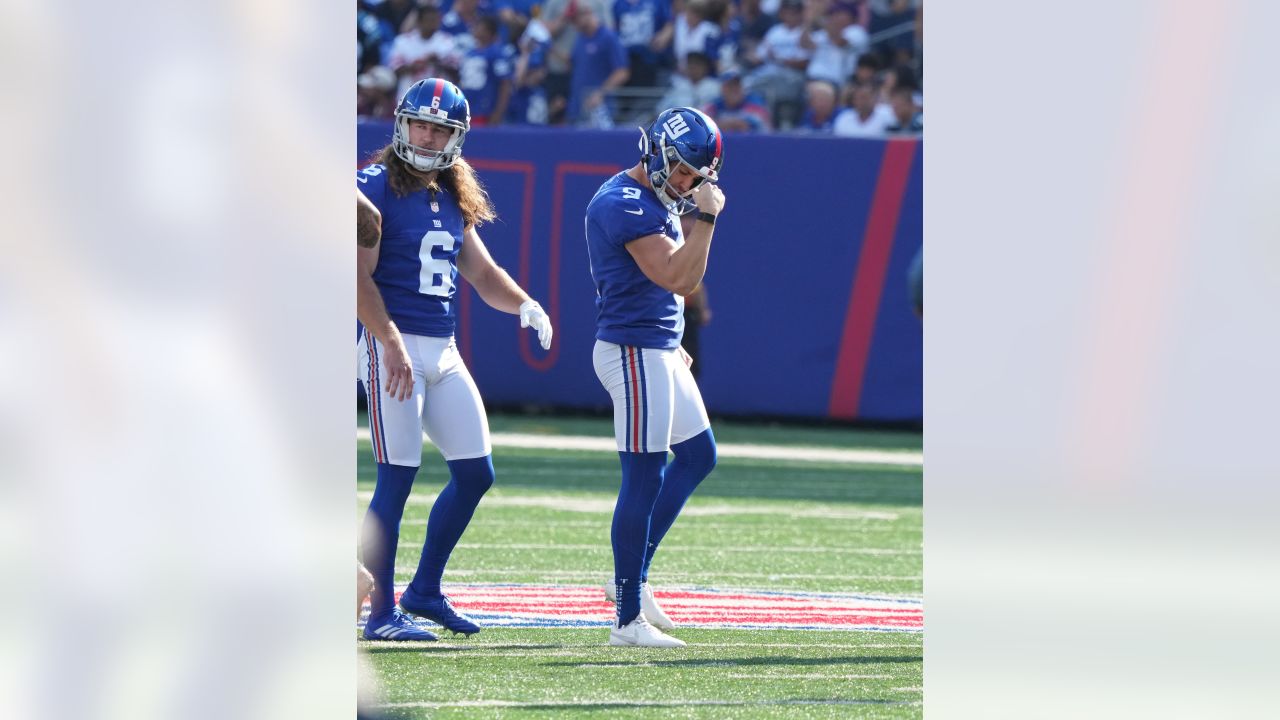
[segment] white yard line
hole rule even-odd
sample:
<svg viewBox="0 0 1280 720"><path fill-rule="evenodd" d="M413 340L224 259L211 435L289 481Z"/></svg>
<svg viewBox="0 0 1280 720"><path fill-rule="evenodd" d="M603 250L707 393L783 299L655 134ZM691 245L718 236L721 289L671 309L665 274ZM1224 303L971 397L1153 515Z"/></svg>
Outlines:
<svg viewBox="0 0 1280 720"><path fill-rule="evenodd" d="M923 554L921 550L907 550L836 546L770 546L766 548L693 545L680 545L669 548L674 551L708 553L749 553L756 554L763 551L785 553L833 553L890 556ZM548 544L526 543L464 543L457 544L457 548L478 549L563 551L584 552L611 552L611 547L601 544Z"/></svg>
<svg viewBox="0 0 1280 720"><path fill-rule="evenodd" d="M920 701L844 700L765 700L760 701L718 700L695 700L691 699L671 700L604 699L595 700L585 699L581 700L545 700L525 701L483 700L440 702L425 701L381 704L374 706L380 708L476 708L493 707L514 708L589 707L600 708L712 706L733 707L795 706L843 706L884 705L889 706L918 705Z"/></svg>
<svg viewBox="0 0 1280 720"><path fill-rule="evenodd" d="M923 453L908 451L772 445L733 443L717 443L717 453L720 457L735 458L787 460L849 464L882 465L918 468L923 466ZM491 437L493 446L538 449L554 449L617 452L615 439L608 437L561 435L543 435L520 433L493 433ZM356 432L357 439L367 440L371 437L368 428L361 425ZM430 442L424 433L424 442Z"/></svg>
<svg viewBox="0 0 1280 720"><path fill-rule="evenodd" d="M726 577L765 581L788 580L824 580L839 581L851 579L886 581L922 581L922 575L876 575L849 573L823 574L721 572L664 572L660 575L666 582L684 584L707 584L707 577L722 578ZM456 569L449 567L449 575L469 578L493 576L499 581L510 577L536 572L541 581L564 580L599 580L601 587L608 580L608 568L597 571L534 571L527 567L514 568ZM412 577L418 566L396 566L395 571L399 576ZM915 597L905 593L902 597ZM901 596L895 592L894 597Z"/></svg>

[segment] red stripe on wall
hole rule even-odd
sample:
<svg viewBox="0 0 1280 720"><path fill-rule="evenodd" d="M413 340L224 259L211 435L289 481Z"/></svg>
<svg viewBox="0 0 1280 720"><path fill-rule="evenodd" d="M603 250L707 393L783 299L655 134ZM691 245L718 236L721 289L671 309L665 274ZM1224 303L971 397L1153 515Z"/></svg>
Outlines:
<svg viewBox="0 0 1280 720"><path fill-rule="evenodd" d="M852 420L857 414L875 322L907 182L918 142L914 140L891 140L886 146L855 272L836 362L829 403L829 417Z"/></svg>
<svg viewBox="0 0 1280 720"><path fill-rule="evenodd" d="M508 172L523 174L523 190L520 231L519 284L524 290L529 290L528 256L533 252L531 248L534 176L535 170L533 163L521 161L506 161L481 158L469 158L468 161L474 169L492 172ZM463 326L468 330L465 344L460 340L460 347L465 362L471 364L470 321L470 293L461 293L461 287L469 287L459 275L460 293L460 312L465 319ZM518 334L516 340L522 355L526 353L525 344L530 331L519 328L519 323L514 323L513 327ZM557 318L558 307L548 302L548 311L554 326Z"/></svg>

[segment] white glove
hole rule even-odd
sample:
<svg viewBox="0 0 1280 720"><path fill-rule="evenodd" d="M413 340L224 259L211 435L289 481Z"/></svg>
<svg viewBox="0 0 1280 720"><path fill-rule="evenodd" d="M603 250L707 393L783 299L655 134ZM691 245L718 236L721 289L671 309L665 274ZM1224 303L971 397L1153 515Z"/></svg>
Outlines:
<svg viewBox="0 0 1280 720"><path fill-rule="evenodd" d="M551 322L548 316L540 305L535 300L527 300L519 308L521 327L532 327L536 330L541 347L546 351L550 347L553 334Z"/></svg>

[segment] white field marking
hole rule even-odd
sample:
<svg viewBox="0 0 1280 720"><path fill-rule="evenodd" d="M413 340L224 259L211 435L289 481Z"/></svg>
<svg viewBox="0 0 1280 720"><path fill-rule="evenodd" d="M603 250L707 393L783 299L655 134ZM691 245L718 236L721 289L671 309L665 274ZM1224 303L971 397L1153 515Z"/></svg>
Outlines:
<svg viewBox="0 0 1280 720"><path fill-rule="evenodd" d="M796 510L792 505L766 505L740 506L724 504L709 505L695 503L685 507L680 517L733 516L786 516L792 518L815 518L839 520L864 520L895 521L899 519L898 513L822 507ZM533 507L565 512L612 515L616 502L616 497L591 498L569 497L561 495L506 495L500 490L486 496L482 501L482 507ZM437 494L415 494L409 496L407 503L415 505L434 505ZM357 499L366 502L372 499L373 491L357 491Z"/></svg>
<svg viewBox="0 0 1280 720"><path fill-rule="evenodd" d="M869 679L891 679L896 676L885 674L822 674L762 673L760 674L730 674L723 676L732 679L771 680L846 680Z"/></svg>
<svg viewBox="0 0 1280 720"><path fill-rule="evenodd" d="M788 460L867 465L883 465L918 468L923 466L923 453L914 451L834 448L830 447L790 446L737 443L717 443L717 454L721 457ZM615 438L571 435L544 435L520 433L491 433L491 441L494 446L539 449L583 450L616 453L618 449ZM356 433L357 439L370 440L370 433L367 426L358 426ZM430 439L424 434L424 443L430 444Z"/></svg>
<svg viewBox="0 0 1280 720"><path fill-rule="evenodd" d="M554 707L673 707L696 706L748 707L777 706L906 706L919 705L920 701L848 700L806 700L802 699L749 701L727 700L693 700L689 699L675 700L643 701L630 698L626 699L540 700L530 701L480 700L441 702L423 701L381 704L373 706L379 708L428 708L531 707L539 708Z"/></svg>
<svg viewBox="0 0 1280 720"><path fill-rule="evenodd" d="M705 584L710 576L718 578L724 577L771 580L847 580L851 579L874 580L908 580L917 581L923 578L919 575L906 576L853 574L844 573L834 574L735 573L731 572L698 573L662 572L662 578L671 581L692 581ZM477 570L450 568L447 573L451 576L499 576L499 581L516 576L525 576L535 571L526 568L489 568ZM600 572L586 571L536 571L539 577L547 580L558 579L577 579L600 580L602 585L608 578L608 570L603 568ZM396 566L395 573L410 579L417 570L417 566ZM796 590L796 592L814 592L816 591Z"/></svg>
<svg viewBox="0 0 1280 720"><path fill-rule="evenodd" d="M658 595L664 607L680 609L684 615L720 614L720 608L763 608L772 609L781 614L798 611L807 613L813 610L832 615L864 615L870 612L882 612L888 610L907 612L920 612L920 607L899 607L902 603L897 600L778 596L747 598L736 596L723 597L709 593L692 598L676 597L663 597L660 590ZM584 598L566 595L554 596L549 600L525 595L515 595L498 591L490 593L474 592L469 589L465 594L455 596L456 600L472 603L482 603L519 602L532 608L545 607L548 603L557 608ZM599 602L604 603L603 592L599 591ZM888 602L890 607L879 607Z"/></svg>
<svg viewBox="0 0 1280 720"><path fill-rule="evenodd" d="M906 555L920 555L922 551L834 546L779 546L757 547L735 547L696 545L663 545L665 551L698 552L710 553L719 552L756 553L767 552L790 553L839 553L883 556ZM592 552L611 552L611 547L601 544L546 544L524 543L460 543L455 547L473 549L493 549Z"/></svg>

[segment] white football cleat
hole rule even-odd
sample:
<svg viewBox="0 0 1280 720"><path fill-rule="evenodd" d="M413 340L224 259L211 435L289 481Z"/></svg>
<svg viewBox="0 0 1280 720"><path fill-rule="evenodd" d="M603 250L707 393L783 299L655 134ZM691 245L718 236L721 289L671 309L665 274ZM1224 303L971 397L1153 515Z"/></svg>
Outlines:
<svg viewBox="0 0 1280 720"><path fill-rule="evenodd" d="M676 628L675 624L657 603L650 585L646 582L641 584L641 611L648 621L657 628L666 631L672 630ZM616 592L614 584L610 583L605 586L605 599L611 603L616 603Z"/></svg>
<svg viewBox="0 0 1280 720"><path fill-rule="evenodd" d="M667 635L649 623L641 612L631 623L619 628L614 626L610 631L609 646L630 646L668 648L685 647L686 643L676 638Z"/></svg>

